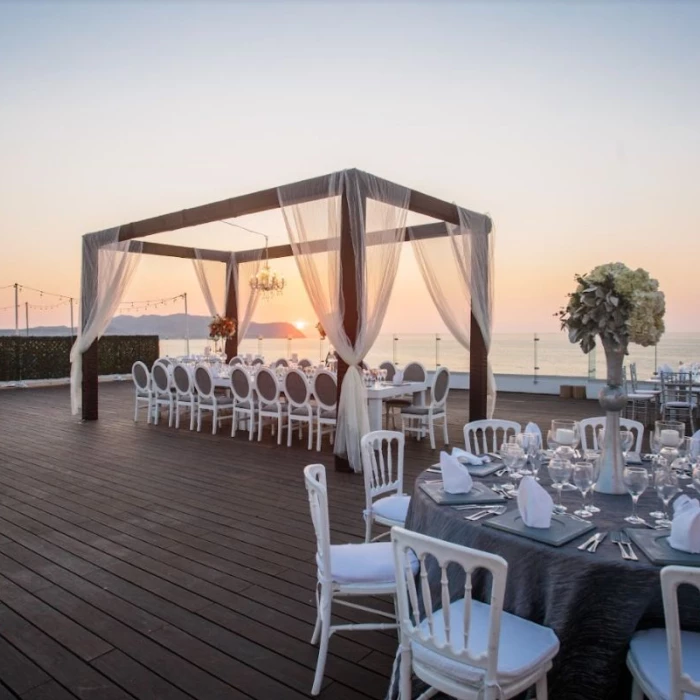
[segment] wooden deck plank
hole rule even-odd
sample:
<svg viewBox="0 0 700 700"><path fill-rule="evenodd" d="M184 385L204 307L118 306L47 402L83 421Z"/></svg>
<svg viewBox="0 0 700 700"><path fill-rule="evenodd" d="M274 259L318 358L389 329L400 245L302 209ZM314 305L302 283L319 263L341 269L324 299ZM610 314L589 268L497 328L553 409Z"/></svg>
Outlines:
<svg viewBox="0 0 700 700"><path fill-rule="evenodd" d="M308 643L315 618L315 543L301 471L310 462L327 464L333 542L362 542L364 493L361 476L335 472L327 440L321 453L307 451L302 443L279 447L267 431L261 444L226 432L214 435L132 422L132 387L117 383L101 385L100 422L80 423L69 415L66 387L0 392L0 414L5 422L0 437L0 645L0 692L30 700L61 700L74 697L111 698L295 698L309 694L317 650ZM380 698L385 694L397 639L391 632L341 633L332 638L321 699L346 700ZM596 403L537 396L500 395L498 416L547 426L551 416L578 418L600 414ZM426 442L407 441L405 484L438 458ZM461 444L469 397L462 391L450 395L448 426L452 444ZM364 612L340 610L338 620L365 620Z"/></svg>

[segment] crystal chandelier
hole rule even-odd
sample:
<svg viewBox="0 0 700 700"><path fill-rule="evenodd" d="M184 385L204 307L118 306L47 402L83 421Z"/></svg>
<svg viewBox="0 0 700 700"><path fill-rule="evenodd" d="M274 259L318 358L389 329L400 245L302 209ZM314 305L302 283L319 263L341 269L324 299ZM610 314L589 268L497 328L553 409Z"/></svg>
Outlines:
<svg viewBox="0 0 700 700"><path fill-rule="evenodd" d="M252 290L256 290L261 293L264 299L268 299L274 296L281 295L285 285L285 281L284 277L275 271L270 269L266 253L265 261L262 267L256 275L251 276L250 281L250 286Z"/></svg>

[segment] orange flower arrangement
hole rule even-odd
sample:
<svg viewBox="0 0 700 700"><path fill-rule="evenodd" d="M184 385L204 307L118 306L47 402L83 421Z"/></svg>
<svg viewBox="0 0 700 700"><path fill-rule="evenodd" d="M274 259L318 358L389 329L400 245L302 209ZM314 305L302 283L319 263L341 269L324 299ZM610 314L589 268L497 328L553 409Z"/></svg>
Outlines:
<svg viewBox="0 0 700 700"><path fill-rule="evenodd" d="M232 338L236 332L236 323L228 317L217 315L212 320L209 325L209 337L215 339L215 340Z"/></svg>
<svg viewBox="0 0 700 700"><path fill-rule="evenodd" d="M321 340L325 339L327 334L324 328L320 322L318 322L315 327L318 330L320 337Z"/></svg>

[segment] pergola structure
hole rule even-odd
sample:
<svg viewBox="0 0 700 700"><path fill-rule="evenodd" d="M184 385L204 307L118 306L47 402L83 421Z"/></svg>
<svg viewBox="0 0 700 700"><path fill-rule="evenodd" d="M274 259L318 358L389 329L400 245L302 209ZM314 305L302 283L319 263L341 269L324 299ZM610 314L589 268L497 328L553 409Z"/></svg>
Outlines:
<svg viewBox="0 0 700 700"><path fill-rule="evenodd" d="M121 225L118 234L120 242L146 238L153 235L280 208L279 188L275 187L200 206ZM340 255L342 270L342 293L345 300L343 326L348 338L354 342L358 331L358 294L355 256L351 239L349 209L346 193L341 204ZM485 419L487 412L488 358L486 344L480 327L471 308L463 311L471 314L470 383L469 420ZM408 210L438 220L433 223L408 227L406 239L430 239L448 235L446 224L460 225L458 206L411 189ZM260 259L262 249L237 251L234 264L230 252L201 249L143 241L139 241L139 252L151 255L217 261L225 263L227 280L231 274L230 265ZM82 420L96 420L98 416L98 346L96 341L83 353L82 384ZM97 296L98 256L95 247L83 244L82 320L83 328ZM331 174L285 186L290 191L319 193L318 196L308 194L298 202L324 198ZM229 284L225 314L238 322L237 290L235 284ZM268 248L267 254L270 259L293 257L292 245L279 245ZM226 342L227 358L237 354L238 338ZM338 370L338 385L340 390L348 366L340 360ZM381 242L381 232L367 233L365 245ZM328 241L324 239L317 242L319 252L327 251ZM486 218L486 233L490 233L492 228L490 219ZM85 239L100 235L87 233ZM481 244L488 247L488 236ZM483 273L476 279L484 280Z"/></svg>

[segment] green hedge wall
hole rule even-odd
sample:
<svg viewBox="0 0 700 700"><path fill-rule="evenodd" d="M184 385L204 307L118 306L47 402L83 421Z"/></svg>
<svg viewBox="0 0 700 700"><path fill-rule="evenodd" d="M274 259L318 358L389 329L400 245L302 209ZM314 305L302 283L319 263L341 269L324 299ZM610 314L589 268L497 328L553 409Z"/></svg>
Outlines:
<svg viewBox="0 0 700 700"><path fill-rule="evenodd" d="M40 379L66 378L70 376L70 350L74 340L68 336L0 336L0 382ZM141 360L149 366L159 357L159 336L103 336L99 341L99 375L129 374L134 361Z"/></svg>

